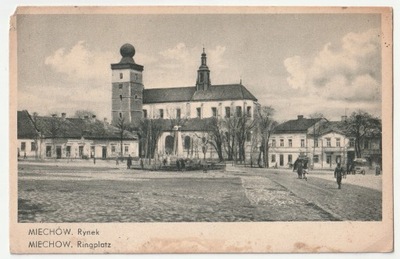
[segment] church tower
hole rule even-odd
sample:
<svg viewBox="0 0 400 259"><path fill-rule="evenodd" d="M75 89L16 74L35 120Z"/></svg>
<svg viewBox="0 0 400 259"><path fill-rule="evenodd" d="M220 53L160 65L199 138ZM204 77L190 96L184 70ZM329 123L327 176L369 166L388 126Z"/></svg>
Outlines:
<svg viewBox="0 0 400 259"><path fill-rule="evenodd" d="M132 123L137 126L143 115L142 107L143 105L143 90L144 88L142 78L143 66L136 64L133 58L135 54L135 49L132 45L127 43L120 48L120 53L122 57L120 62L115 64L111 64L112 74L112 122L114 125L123 120L124 124Z"/></svg>
<svg viewBox="0 0 400 259"><path fill-rule="evenodd" d="M204 47L203 49L203 53L201 55L201 64L198 70L198 72L196 84L196 91L202 90L206 90L210 89L211 85L210 75L210 71L207 65L207 59Z"/></svg>

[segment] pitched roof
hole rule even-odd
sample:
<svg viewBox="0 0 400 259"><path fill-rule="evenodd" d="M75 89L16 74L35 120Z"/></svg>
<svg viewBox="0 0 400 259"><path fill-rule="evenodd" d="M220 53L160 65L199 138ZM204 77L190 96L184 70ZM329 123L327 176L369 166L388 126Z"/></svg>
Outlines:
<svg viewBox="0 0 400 259"><path fill-rule="evenodd" d="M91 139L120 139L119 129L111 125L98 120L75 118L68 118L44 116L35 116L37 130L41 133L44 138L61 138L78 139L82 138ZM25 130L26 127L22 126L27 124L26 119L26 115L21 115L24 112L29 116L29 122L33 125L33 121L30 117L27 111L22 112L18 112L18 132ZM127 131L124 131L124 139L137 139L136 135ZM18 138L21 138L19 133Z"/></svg>
<svg viewBox="0 0 400 259"><path fill-rule="evenodd" d="M17 111L17 138L20 139L33 139L38 136L38 133L31 118L29 114L26 110L22 110L24 111Z"/></svg>
<svg viewBox="0 0 400 259"><path fill-rule="evenodd" d="M243 85L239 84L228 84L226 85L215 85L211 86L208 90L202 91L196 91L192 97L192 101L201 101L218 100L216 101L223 100L243 100L245 99L257 101L256 97L249 92Z"/></svg>
<svg viewBox="0 0 400 259"><path fill-rule="evenodd" d="M308 129L322 119L322 118L309 119L303 118L299 118L295 120L290 120L281 124L278 125L275 129L275 133L299 133L303 132L306 133Z"/></svg>
<svg viewBox="0 0 400 259"><path fill-rule="evenodd" d="M346 135L346 126L345 122L341 121L328 121L330 122L323 123L318 130L318 134L320 135L324 135L331 132L336 132L341 134Z"/></svg>
<svg viewBox="0 0 400 259"><path fill-rule="evenodd" d="M226 85L213 85L207 90L200 91L196 91L195 87L162 88L150 89L145 89L143 95L143 103L146 104L155 103L178 102L201 101L212 101L235 100L250 100L257 101L257 98L248 91L244 85L238 84L228 84Z"/></svg>
<svg viewBox="0 0 400 259"><path fill-rule="evenodd" d="M148 89L144 89L143 94L143 104L157 103L174 102L186 102L190 101L196 89L195 87L180 87L176 88L162 88Z"/></svg>

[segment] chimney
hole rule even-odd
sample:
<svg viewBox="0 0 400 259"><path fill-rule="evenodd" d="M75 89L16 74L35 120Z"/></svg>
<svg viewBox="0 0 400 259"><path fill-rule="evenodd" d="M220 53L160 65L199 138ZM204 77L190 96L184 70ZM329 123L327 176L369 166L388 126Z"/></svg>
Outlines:
<svg viewBox="0 0 400 259"><path fill-rule="evenodd" d="M302 115L298 115L298 120L303 119L305 117Z"/></svg>
<svg viewBox="0 0 400 259"><path fill-rule="evenodd" d="M347 116L345 115L346 116L341 116L341 120L342 122L346 122L347 120Z"/></svg>

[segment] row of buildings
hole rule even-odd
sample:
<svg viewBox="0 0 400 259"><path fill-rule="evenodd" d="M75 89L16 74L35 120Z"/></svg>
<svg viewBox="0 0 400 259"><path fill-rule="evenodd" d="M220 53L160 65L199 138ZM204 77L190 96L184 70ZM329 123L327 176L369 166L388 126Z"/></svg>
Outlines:
<svg viewBox="0 0 400 259"><path fill-rule="evenodd" d="M155 119L162 122L162 132L157 140L156 152L158 156L170 155L175 157L218 158L216 150L205 141L210 130L211 118L226 119L245 115L249 121L253 120L260 106L257 99L242 83L236 84L212 85L210 71L207 65L207 58L204 48L201 57L201 61L194 86L145 89L143 83L143 66L134 62L135 49L131 44L125 44L120 49L121 59L119 63L111 64L112 78L111 114L112 124L92 118L67 118L65 112L60 116L33 116L26 111L18 111L18 155L28 157L77 158L89 158L93 157L106 159L129 155L136 157L143 155L143 144L139 139L137 132L122 131L116 126L122 122L138 128L143 119ZM278 167L289 167L299 157L309 157L313 168L331 168L338 162L348 162L355 158L354 139L345 133L346 117L342 121L332 122L324 118L308 119L299 115L297 119L285 122L277 126L270 139L269 164ZM374 162L379 163L381 151L380 139L375 139L363 145L364 153ZM247 159L252 159L257 156L259 146L256 139L248 131L245 146Z"/></svg>

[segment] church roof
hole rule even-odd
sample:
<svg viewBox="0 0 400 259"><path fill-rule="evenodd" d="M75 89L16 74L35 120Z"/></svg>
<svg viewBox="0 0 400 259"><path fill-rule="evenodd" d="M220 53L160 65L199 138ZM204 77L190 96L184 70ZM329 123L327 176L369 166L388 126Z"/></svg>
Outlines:
<svg viewBox="0 0 400 259"><path fill-rule="evenodd" d="M250 100L257 101L257 98L248 91L244 85L238 84L228 84L224 85L213 85L207 90L202 90L196 91L196 87L188 87L168 88L146 89L144 90L143 99L143 104L177 102L204 101L213 101L236 100Z"/></svg>

